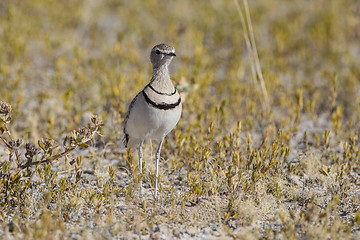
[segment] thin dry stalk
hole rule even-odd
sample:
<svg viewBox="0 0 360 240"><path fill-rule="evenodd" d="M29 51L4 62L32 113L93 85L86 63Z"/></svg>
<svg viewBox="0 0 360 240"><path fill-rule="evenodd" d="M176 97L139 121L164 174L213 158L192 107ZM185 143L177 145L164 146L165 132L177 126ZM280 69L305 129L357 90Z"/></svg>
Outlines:
<svg viewBox="0 0 360 240"><path fill-rule="evenodd" d="M234 0L237 9L239 14L242 26L246 44L248 50L250 54L250 63L252 74L252 78L254 83L259 82L263 96L262 106L268 111L269 107L268 96L264 80L258 55L257 50L255 39L252 26L249 8L248 5L247 0L243 0L243 11L242 11L238 0ZM243 12L244 11L245 13L245 18Z"/></svg>

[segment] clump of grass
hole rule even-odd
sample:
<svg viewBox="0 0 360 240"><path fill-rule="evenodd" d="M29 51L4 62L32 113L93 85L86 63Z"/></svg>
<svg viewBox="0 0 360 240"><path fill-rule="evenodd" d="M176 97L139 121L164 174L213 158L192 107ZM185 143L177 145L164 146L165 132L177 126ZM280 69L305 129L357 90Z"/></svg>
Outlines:
<svg viewBox="0 0 360 240"><path fill-rule="evenodd" d="M28 142L25 145L25 153L21 155L21 150L23 143L23 139L18 139L14 140L8 126L11 122L11 117L12 107L8 104L4 102L0 102L0 138L8 151L8 160L1 162L1 170L0 174L1 180L1 184L3 196L1 204L3 207L7 205L17 205L19 200L25 197L24 195L28 189L33 186L32 178L37 175L48 184L54 185L57 175L57 173L51 170L51 164L63 158L67 159L70 153L79 147L86 148L89 146L87 142L91 141L95 134L100 134L100 129L103 125L103 121L94 115L91 119L92 125L90 124L86 127L81 128L72 132L70 136L66 136L62 146L63 150L58 150L59 146L55 146L55 142L53 139L43 138L38 141L37 146ZM71 166L77 161L75 177L77 183L82 175L78 167L81 162L81 157L77 157L77 160L74 159L69 162ZM60 180L60 189L64 189L64 181Z"/></svg>

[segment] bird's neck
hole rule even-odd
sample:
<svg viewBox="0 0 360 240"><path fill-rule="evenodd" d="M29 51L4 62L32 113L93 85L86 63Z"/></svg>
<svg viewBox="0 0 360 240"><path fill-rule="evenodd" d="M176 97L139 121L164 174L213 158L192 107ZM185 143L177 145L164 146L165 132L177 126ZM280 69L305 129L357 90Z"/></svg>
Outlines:
<svg viewBox="0 0 360 240"><path fill-rule="evenodd" d="M151 84L156 90L167 93L172 93L175 89L170 78L170 74L168 68L169 67L165 64L159 67L155 67L154 66L151 80Z"/></svg>

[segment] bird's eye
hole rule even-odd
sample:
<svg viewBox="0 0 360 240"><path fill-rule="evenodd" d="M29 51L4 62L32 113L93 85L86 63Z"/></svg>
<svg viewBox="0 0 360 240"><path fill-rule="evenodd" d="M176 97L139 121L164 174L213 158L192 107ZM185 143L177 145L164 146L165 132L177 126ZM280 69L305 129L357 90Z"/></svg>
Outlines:
<svg viewBox="0 0 360 240"><path fill-rule="evenodd" d="M160 51L158 50L156 50L156 54L160 54Z"/></svg>

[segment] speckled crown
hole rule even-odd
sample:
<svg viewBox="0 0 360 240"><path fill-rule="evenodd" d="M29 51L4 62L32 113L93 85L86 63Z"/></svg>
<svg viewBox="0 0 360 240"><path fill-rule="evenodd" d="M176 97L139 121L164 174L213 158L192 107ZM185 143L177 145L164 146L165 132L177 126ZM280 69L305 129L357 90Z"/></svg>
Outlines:
<svg viewBox="0 0 360 240"><path fill-rule="evenodd" d="M155 46L152 48L152 52L156 52L154 51L158 50L163 53L167 54L171 53L175 53L175 48L167 44L163 43L161 44L159 44Z"/></svg>

